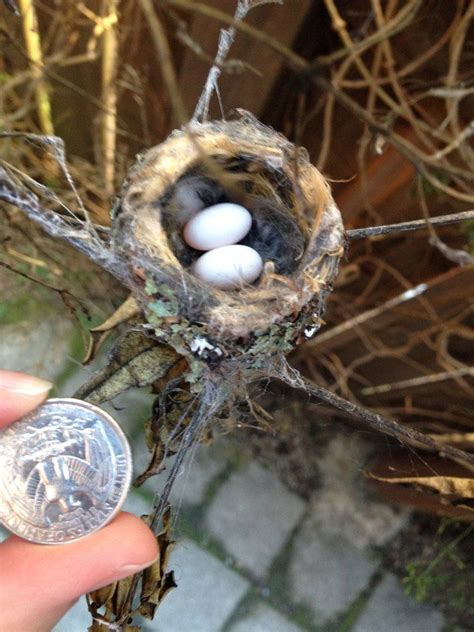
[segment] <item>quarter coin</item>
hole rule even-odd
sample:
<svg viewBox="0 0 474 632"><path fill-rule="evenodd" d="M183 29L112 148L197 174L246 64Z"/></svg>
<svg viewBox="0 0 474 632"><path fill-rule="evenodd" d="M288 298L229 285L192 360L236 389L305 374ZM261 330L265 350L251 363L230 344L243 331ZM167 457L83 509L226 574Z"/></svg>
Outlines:
<svg viewBox="0 0 474 632"><path fill-rule="evenodd" d="M24 417L0 432L0 521L13 533L36 543L56 544L74 541L100 529L117 514L125 499L131 482L132 470L131 451L125 435L116 421L107 413L97 406L71 398L52 398Z"/></svg>

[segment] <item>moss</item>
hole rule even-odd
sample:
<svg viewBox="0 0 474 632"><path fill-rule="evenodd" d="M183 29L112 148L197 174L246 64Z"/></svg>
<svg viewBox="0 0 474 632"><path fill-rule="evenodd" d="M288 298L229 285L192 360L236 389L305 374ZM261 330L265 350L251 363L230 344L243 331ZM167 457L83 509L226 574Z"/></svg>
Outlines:
<svg viewBox="0 0 474 632"><path fill-rule="evenodd" d="M474 618L474 592L472 588L474 580L474 550L472 543L474 524L468 525L456 522L451 519L442 519L416 514L412 519L409 525L389 546L385 552L388 564L402 579L406 592L419 601L433 604L443 612L451 629L468 630L472 632L472 622Z"/></svg>
<svg viewBox="0 0 474 632"><path fill-rule="evenodd" d="M34 294L25 291L9 299L3 300L0 304L0 325L6 325L19 323L32 320L32 316L38 316L46 312L45 303L42 299Z"/></svg>

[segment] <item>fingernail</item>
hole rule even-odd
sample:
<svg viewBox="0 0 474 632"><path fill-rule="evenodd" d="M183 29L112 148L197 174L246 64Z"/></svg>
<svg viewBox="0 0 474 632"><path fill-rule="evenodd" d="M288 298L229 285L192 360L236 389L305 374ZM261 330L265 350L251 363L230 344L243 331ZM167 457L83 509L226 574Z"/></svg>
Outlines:
<svg viewBox="0 0 474 632"><path fill-rule="evenodd" d="M19 394L29 396L38 396L47 393L53 386L51 382L35 377L21 373L2 371L0 371L0 389Z"/></svg>
<svg viewBox="0 0 474 632"><path fill-rule="evenodd" d="M124 577L132 575L137 573L147 568L153 564L159 559L159 555L150 561L140 564L128 564L121 567L119 572L122 573Z"/></svg>

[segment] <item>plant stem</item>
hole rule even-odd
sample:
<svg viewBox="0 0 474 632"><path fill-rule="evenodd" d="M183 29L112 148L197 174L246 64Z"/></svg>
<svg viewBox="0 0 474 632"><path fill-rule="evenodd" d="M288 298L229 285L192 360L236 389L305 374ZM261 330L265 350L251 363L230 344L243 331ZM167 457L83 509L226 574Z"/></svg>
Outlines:
<svg viewBox="0 0 474 632"><path fill-rule="evenodd" d="M50 100L46 85L43 76L43 59L37 17L35 9L32 0L19 0L19 4L22 20L24 38L33 79L37 81L35 88L35 95L40 126L42 133L49 136L54 135L54 127L52 121L52 113Z"/></svg>
<svg viewBox="0 0 474 632"><path fill-rule="evenodd" d="M470 210L461 213L445 215L436 217L430 217L428 221L425 219L417 220L395 224L376 226L365 228L347 230L347 236L350 241L357 239L387 235L398 234L404 232L417 230L425 228L430 224L437 225L446 225L464 222L465 221L474 220L474 210Z"/></svg>
<svg viewBox="0 0 474 632"><path fill-rule="evenodd" d="M103 176L107 195L111 196L114 192L115 164L117 120L117 88L116 84L118 55L118 41L116 25L118 20L117 11L119 0L105 0L103 24L104 24L103 39L101 79L102 79L102 100L104 107L101 129L102 145Z"/></svg>

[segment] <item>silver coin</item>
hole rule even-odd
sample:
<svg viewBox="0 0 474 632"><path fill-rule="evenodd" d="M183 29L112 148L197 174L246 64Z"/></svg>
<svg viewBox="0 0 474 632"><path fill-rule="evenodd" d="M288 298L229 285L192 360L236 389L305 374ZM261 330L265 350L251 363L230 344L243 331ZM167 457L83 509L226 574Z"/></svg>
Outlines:
<svg viewBox="0 0 474 632"><path fill-rule="evenodd" d="M0 432L0 521L12 532L33 542L48 544L66 543L76 540L100 529L116 515L124 501L130 485L132 472L131 451L123 431L111 416L97 406L71 398L52 398L21 419Z"/></svg>

